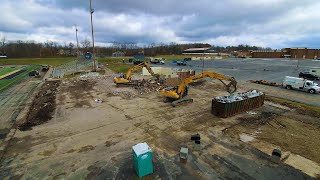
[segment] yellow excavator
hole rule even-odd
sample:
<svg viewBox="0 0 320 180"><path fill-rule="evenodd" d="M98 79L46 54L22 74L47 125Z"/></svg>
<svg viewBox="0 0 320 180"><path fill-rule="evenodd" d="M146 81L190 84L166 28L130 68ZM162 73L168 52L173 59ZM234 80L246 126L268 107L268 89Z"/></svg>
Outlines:
<svg viewBox="0 0 320 180"><path fill-rule="evenodd" d="M188 84L189 84L197 80L205 78L211 78L220 80L225 86L226 86L227 90L230 94L236 92L237 88L237 84L236 80L232 77L227 76L219 73L206 71L196 75L187 78L181 82L179 86L173 87L168 87L162 90L162 96L164 96L165 97L167 101L172 101L171 105L175 107L178 103L185 102L193 102L193 99L188 98L184 98L188 95ZM229 81L231 83L227 84L222 80Z"/></svg>
<svg viewBox="0 0 320 180"><path fill-rule="evenodd" d="M160 76L159 75L154 73L150 66L145 62L143 62L129 69L126 74L121 74L120 76L116 77L114 77L114 83L118 85L135 85L136 83L136 82L131 80L131 75L132 73L141 69L144 67L145 67L152 76L157 78L158 80Z"/></svg>

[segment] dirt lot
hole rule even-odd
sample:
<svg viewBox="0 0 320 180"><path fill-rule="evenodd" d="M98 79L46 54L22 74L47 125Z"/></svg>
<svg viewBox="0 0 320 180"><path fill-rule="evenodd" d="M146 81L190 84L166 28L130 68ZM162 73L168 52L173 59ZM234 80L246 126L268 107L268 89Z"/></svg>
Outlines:
<svg viewBox="0 0 320 180"><path fill-rule="evenodd" d="M212 97L226 94L218 81L201 83L191 87L189 96L195 99L193 103L173 108L170 104L164 103L159 91L145 93L138 89L127 87L117 88L112 82L114 74L108 71L105 76L99 78L84 80L74 79L62 80L60 86L56 88L56 107L50 120L27 131L17 131L11 141L1 162L0 179L13 179L17 178L32 179L137 179L133 169L131 146L141 142L146 142L151 146L154 156L155 173L150 176L151 179L276 179L311 179L320 173L320 162L319 117L301 115L294 109L270 102L266 102L264 106L251 112L224 119L213 116L210 111ZM280 147L283 151L283 163L277 164L270 162L269 157L274 147ZM183 146L188 146L191 152L187 164L179 163L179 149ZM201 150L196 150L190 140L190 136L197 133L201 134ZM96 103L94 99L101 99L103 103ZM240 91L246 88L240 86Z"/></svg>

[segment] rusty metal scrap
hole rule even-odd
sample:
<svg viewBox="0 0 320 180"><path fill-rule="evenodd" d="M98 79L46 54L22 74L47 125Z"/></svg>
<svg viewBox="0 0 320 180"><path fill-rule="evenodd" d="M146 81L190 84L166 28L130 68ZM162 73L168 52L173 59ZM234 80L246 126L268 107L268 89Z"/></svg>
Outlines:
<svg viewBox="0 0 320 180"><path fill-rule="evenodd" d="M217 116L223 118L229 117L237 114L241 113L260 107L264 104L265 95L263 92L255 90L254 90L243 93L241 93L228 96L222 96L213 98L212 103L212 113Z"/></svg>

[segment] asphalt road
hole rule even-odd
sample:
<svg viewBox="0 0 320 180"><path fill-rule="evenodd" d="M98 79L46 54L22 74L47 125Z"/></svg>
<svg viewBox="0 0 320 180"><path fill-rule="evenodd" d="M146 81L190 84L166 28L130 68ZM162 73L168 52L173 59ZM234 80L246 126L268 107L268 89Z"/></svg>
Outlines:
<svg viewBox="0 0 320 180"><path fill-rule="evenodd" d="M283 83L282 82L285 76L291 76L298 77L299 72L305 70L316 67L320 68L320 61L312 60L300 60L278 59L227 59L223 60L216 60L194 61L187 61L187 66L178 66L172 62L168 62L164 65L160 65L162 66L187 69L194 69L197 73L202 71L202 67L204 67L203 70L211 70L235 77L237 81L245 81L254 79L257 80L265 80L279 83ZM316 82L320 85L320 80Z"/></svg>

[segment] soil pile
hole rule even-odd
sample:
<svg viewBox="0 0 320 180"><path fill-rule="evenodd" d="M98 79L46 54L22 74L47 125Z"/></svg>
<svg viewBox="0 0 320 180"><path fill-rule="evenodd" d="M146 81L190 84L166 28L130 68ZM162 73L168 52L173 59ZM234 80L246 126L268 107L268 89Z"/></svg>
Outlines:
<svg viewBox="0 0 320 180"><path fill-rule="evenodd" d="M32 104L29 109L25 122L19 125L18 124L18 129L21 130L29 130L34 126L44 123L50 120L51 119L56 107L56 92L61 82L59 81L49 81L42 85L42 86L40 90L33 101Z"/></svg>

